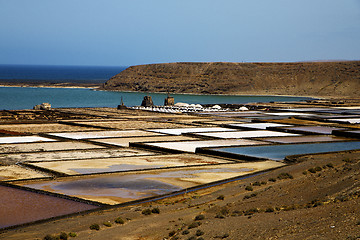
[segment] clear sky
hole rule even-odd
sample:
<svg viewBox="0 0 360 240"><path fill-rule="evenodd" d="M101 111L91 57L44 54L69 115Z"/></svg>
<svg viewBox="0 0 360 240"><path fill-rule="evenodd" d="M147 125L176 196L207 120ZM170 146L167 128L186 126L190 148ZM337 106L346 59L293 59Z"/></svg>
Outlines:
<svg viewBox="0 0 360 240"><path fill-rule="evenodd" d="M0 64L90 65L125 66L152 63L192 61L261 62L273 62L328 60L360 60L360 0L207 0L0 0Z"/></svg>

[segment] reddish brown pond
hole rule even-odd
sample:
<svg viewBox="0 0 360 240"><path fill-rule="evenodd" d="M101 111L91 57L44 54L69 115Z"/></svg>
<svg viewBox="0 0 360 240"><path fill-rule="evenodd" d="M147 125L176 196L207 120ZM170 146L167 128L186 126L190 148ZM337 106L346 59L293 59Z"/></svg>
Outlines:
<svg viewBox="0 0 360 240"><path fill-rule="evenodd" d="M99 207L83 203L77 202L70 200L55 197L23 190L13 188L4 186L0 186L0 200L1 204L0 211L0 228L3 228L49 218L73 213L97 208Z"/></svg>

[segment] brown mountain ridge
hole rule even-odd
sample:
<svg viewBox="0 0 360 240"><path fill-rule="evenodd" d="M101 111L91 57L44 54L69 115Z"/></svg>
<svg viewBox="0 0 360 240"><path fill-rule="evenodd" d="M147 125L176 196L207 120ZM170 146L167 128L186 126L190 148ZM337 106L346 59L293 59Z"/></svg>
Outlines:
<svg viewBox="0 0 360 240"><path fill-rule="evenodd" d="M155 92L185 93L204 94L248 94L271 95L288 95L307 96L330 97L357 97L360 89L360 61L343 61L339 62L304 62L282 63L230 63L226 62L194 63L187 62L154 64L132 66L108 80L101 88L105 90L132 91Z"/></svg>

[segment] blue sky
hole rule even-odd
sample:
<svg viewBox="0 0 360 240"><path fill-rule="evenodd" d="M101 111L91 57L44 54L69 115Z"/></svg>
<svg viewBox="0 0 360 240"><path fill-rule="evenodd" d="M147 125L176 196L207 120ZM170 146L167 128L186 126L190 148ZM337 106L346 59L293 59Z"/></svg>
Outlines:
<svg viewBox="0 0 360 240"><path fill-rule="evenodd" d="M0 0L0 64L92 65L125 66L152 63L192 61L201 62L219 61L232 62L282 62L322 60L360 60L360 0L304 0L300 1L278 0L149 0Z"/></svg>

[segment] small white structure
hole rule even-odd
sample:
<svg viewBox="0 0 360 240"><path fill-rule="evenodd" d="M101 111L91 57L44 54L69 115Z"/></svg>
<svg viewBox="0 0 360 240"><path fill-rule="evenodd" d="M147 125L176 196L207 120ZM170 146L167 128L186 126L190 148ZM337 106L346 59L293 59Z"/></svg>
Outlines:
<svg viewBox="0 0 360 240"><path fill-rule="evenodd" d="M180 107L189 107L189 104L180 102L179 102L175 104L175 106Z"/></svg>
<svg viewBox="0 0 360 240"><path fill-rule="evenodd" d="M219 109L217 110L221 109L221 106L217 105L215 105L210 108L215 109Z"/></svg>
<svg viewBox="0 0 360 240"><path fill-rule="evenodd" d="M32 108L35 110L51 110L51 104L49 103L43 103L39 105L36 105Z"/></svg>
<svg viewBox="0 0 360 240"><path fill-rule="evenodd" d="M248 111L249 109L247 107L243 106L238 109L241 111Z"/></svg>

